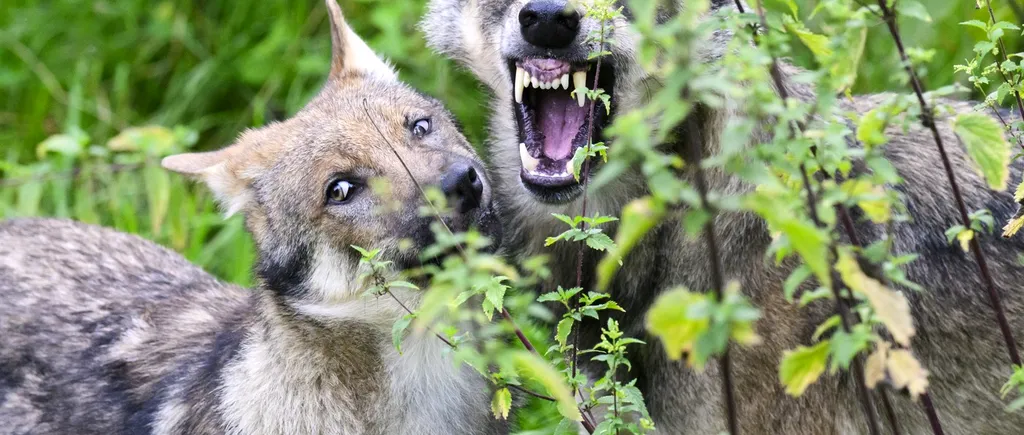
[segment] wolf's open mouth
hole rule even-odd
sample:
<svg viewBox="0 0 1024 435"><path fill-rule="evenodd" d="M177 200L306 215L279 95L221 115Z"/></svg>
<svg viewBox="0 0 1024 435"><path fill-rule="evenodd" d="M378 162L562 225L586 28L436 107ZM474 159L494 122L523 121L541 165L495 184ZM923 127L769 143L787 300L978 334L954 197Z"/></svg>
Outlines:
<svg viewBox="0 0 1024 435"><path fill-rule="evenodd" d="M594 123L593 142L601 142L603 129L609 118L603 103L598 102L591 120L590 101L582 91L572 95L573 89L601 87L610 96L614 83L614 69L606 63L602 65L599 82L595 84L595 67L590 63L574 63L550 58L538 59L510 60L509 66L513 81L514 100L513 104L520 140L519 151L522 163L521 177L525 186L543 202L562 203L574 200L583 190L573 175L571 160L577 149L587 145L590 122ZM590 172L594 170L598 160L591 159ZM590 173L581 173L581 180Z"/></svg>

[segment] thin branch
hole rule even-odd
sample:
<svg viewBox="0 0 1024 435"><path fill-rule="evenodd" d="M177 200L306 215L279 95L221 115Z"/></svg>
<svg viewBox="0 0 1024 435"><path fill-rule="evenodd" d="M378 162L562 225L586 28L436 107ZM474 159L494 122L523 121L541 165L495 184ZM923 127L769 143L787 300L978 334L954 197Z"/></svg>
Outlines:
<svg viewBox="0 0 1024 435"><path fill-rule="evenodd" d="M696 184L700 197L702 209L709 213L703 231L708 250L709 260L712 274L713 290L719 302L723 299L724 280L719 249L715 234L714 221L717 210L713 208L708 200L708 189L704 171L702 166L704 141L690 144L696 149L697 162L693 163L695 167ZM727 423L729 434L734 435L740 434L738 419L738 414L729 347L727 346L719 360L723 383L722 388L725 403Z"/></svg>
<svg viewBox="0 0 1024 435"><path fill-rule="evenodd" d="M943 140L935 123L933 110L925 99L923 86L906 53L902 38L897 25L895 12L887 5L886 0L878 0L879 7L883 14L884 20L892 37L921 108L921 123L931 131L941 158L962 223L966 228L970 228L970 220L965 203L961 195L954 171L944 145ZM976 236L970 241L970 247L979 268L979 273L986 288L989 299L997 318L1011 362L1015 365L1021 365L1021 360L1013 334L1006 316L1004 308L987 265L986 257Z"/></svg>

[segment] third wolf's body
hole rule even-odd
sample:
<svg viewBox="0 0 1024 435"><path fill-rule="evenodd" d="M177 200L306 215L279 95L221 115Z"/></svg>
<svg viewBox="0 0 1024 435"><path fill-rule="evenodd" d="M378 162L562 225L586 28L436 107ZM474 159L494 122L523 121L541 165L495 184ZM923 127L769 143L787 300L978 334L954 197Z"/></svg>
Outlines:
<svg viewBox="0 0 1024 435"><path fill-rule="evenodd" d="M434 0L424 26L432 46L467 65L494 93L489 152L498 196L510 234L506 241L521 254L547 253L553 256L552 286L575 283L577 247L564 243L545 248L544 239L565 229L550 213L579 214L583 191L565 168L573 150L587 143L581 134L592 121L599 141L608 119L576 112L568 90L581 86L594 87L593 63L586 56L597 49L585 41L598 24L557 0ZM913 342L914 350L929 371L932 395L947 434L1015 434L1024 429L1024 415L1005 413L997 391L1010 373L1009 361L973 260L960 249L947 243L942 231L960 222L930 132L916 127L905 133L893 130L885 153L905 181L896 187L913 220L894 224L895 253L918 252L922 257L905 268L909 279L928 289L923 293L909 293L918 333ZM751 214L729 214L716 217L715 226L726 280L737 280L763 313L756 330L765 339L761 345L732 352L742 433L785 433L790 434L867 433L850 377L827 375L798 399L788 397L778 382L777 367L784 350L808 344L814 329L834 308L823 304L802 309L784 300L781 286L791 269L771 266L764 257L772 238L765 223ZM652 230L626 258L609 292L627 310L621 321L623 329L652 343L632 352L633 369L659 430L664 433L714 433L724 430L720 377L713 363L701 374L667 358L659 343L645 332L644 314L660 292L680 284L692 289L710 289L712 282L705 242L687 237L677 219L670 219ZM622 113L643 104L648 91L659 80L641 70L636 57L635 36L622 17L614 24L613 44L598 84L610 94L614 113ZM1020 241L989 238L982 242L1014 331L1024 331L1024 297L1019 290L1024 270L1015 258L1024 246ZM947 146L969 210L990 209L996 221L1004 221L1016 211L1011 193L989 191L959 146ZM677 142L664 145L692 158L694 149L713 154L730 113L700 107L676 131ZM589 198L587 213L616 214L631 200L649 193L639 168L632 168ZM899 396L894 403L905 434L931 433L920 405ZM710 191L737 193L753 188L719 172L709 174ZM844 109L862 114L881 103L885 96L863 96L844 103ZM730 36L720 33L701 46L709 62L721 55ZM866 243L880 239L883 230L856 215L858 236ZM591 285L598 253L586 251L584 285ZM789 95L806 100L815 98L810 88L788 82ZM950 129L941 127L946 144L958 144ZM596 336L598 325L584 326L583 335ZM714 8L733 7L731 1L711 1ZM1010 179L1020 179L1020 167L1013 167ZM519 88L522 76L537 80ZM968 104L958 103L957 111L971 110ZM769 139L763 135L752 140L755 144ZM561 85L570 77L574 86ZM786 77L796 72L786 66Z"/></svg>

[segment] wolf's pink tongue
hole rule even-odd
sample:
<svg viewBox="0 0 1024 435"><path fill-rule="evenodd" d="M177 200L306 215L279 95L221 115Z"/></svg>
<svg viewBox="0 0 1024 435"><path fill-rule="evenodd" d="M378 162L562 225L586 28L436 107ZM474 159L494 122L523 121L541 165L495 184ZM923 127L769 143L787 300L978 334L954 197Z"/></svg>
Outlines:
<svg viewBox="0 0 1024 435"><path fill-rule="evenodd" d="M579 107L576 101L571 98L569 91L563 90L540 90L537 94L535 113L539 121L540 130L544 137L542 150L544 155L550 159L558 161L570 157L573 150L572 143L586 119L586 109Z"/></svg>

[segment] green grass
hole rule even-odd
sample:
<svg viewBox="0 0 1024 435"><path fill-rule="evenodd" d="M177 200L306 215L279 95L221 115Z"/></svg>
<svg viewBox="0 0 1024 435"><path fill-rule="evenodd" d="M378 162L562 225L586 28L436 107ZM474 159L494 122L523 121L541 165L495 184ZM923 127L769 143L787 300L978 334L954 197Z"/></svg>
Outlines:
<svg viewBox="0 0 1024 435"><path fill-rule="evenodd" d="M291 2L280 0L245 2L108 0L88 1L5 0L0 12L0 219L22 216L58 216L98 224L141 235L183 253L189 259L227 281L252 285L253 246L238 216L225 220L204 188L159 168L159 157L175 150L216 148L230 144L240 131L294 114L319 89L329 67L329 38L325 9L319 1ZM482 144L485 135L486 99L477 80L427 49L416 25L424 9L424 1L343 0L347 20L368 43L396 65L403 80L444 101L465 126L467 135L474 144ZM970 1L925 0L934 23L907 22L903 29L908 44L936 50L927 68L927 87L934 88L963 78L954 76L952 66L969 57L976 35L956 22L986 18ZM861 65L855 93L907 89L898 80L899 63L885 29L879 24L868 37L866 59ZM555 414L534 405L519 417L524 429L550 427ZM999 17L1016 22L1006 5L996 1ZM802 16L808 16L814 2L800 1ZM530 328L537 341L543 340L544 328ZM124 130L142 126L166 126L145 130ZM797 56L796 63L807 62L810 56Z"/></svg>

